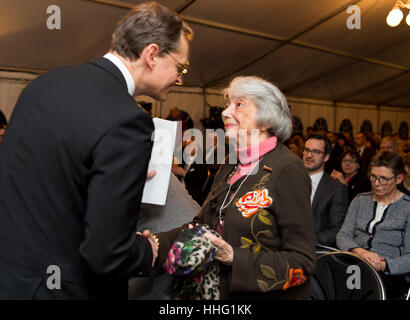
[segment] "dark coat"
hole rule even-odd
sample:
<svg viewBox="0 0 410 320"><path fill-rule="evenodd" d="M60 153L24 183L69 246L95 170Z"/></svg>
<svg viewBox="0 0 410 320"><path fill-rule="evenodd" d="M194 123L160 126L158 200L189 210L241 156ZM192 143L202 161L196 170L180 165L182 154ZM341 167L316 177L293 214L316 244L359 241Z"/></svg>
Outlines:
<svg viewBox="0 0 410 320"><path fill-rule="evenodd" d="M372 188L370 180L359 171L352 179L348 182L347 187L349 199L349 204L354 198L354 197L361 193L367 192L371 192Z"/></svg>
<svg viewBox="0 0 410 320"><path fill-rule="evenodd" d="M310 204L310 196L311 184L310 179L300 159L280 143L274 150L266 154L259 163L259 169L256 174L250 175L236 194L232 202L224 212L223 238L234 248L234 260L232 266L221 265L221 282L220 286L222 299L310 299L310 276L314 273L315 259L315 245L313 227L313 219ZM218 222L218 212L229 187L227 179L236 165L232 164L223 165L215 177L214 184L195 222L205 223L214 228ZM159 234L160 244L160 265L164 262L169 249L181 229L176 229L169 232ZM249 212L244 211L246 206L254 204L255 194L264 195L266 207L257 206ZM232 185L232 194L236 191L245 177L242 177Z"/></svg>
<svg viewBox="0 0 410 320"><path fill-rule="evenodd" d="M375 150L367 147L365 147L361 156L360 155L361 169L363 175L367 176L370 163L373 157L376 153Z"/></svg>
<svg viewBox="0 0 410 320"><path fill-rule="evenodd" d="M332 178L326 173L324 172L315 193L312 204L312 208L314 219L314 225L317 242L320 244L328 246L336 246L336 235L343 223L349 204L349 200L346 186L340 182Z"/></svg>
<svg viewBox="0 0 410 320"><path fill-rule="evenodd" d="M151 135L154 128L151 116L137 106L133 98L128 94L125 80L118 68L107 59L101 58L93 62L71 67L54 69L33 81L22 91L11 119L6 138L0 148L0 299L74 299L127 298L127 278L133 275L149 274L152 262L152 249L147 239L135 234L138 212L152 147ZM61 289L50 290L46 283L50 276L46 269L51 265L58 266L61 272Z"/></svg>

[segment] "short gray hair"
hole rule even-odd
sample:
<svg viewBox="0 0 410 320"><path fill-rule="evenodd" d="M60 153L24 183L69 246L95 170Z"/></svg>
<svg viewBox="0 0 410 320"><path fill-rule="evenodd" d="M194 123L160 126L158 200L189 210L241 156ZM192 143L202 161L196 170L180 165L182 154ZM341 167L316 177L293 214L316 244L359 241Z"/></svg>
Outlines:
<svg viewBox="0 0 410 320"><path fill-rule="evenodd" d="M256 76L241 76L233 79L228 86L223 92L226 98L230 96L237 98L241 98L242 97L251 99L254 102L258 109L257 121L259 126L267 126L271 134L276 136L282 142L286 140L290 137L292 130L292 120L289 108L284 94L274 85L270 82Z"/></svg>

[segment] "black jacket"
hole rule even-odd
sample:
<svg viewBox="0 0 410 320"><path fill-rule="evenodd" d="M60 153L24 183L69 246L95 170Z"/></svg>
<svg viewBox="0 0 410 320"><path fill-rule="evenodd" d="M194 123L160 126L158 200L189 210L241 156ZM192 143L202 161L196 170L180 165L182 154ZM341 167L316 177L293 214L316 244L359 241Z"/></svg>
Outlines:
<svg viewBox="0 0 410 320"><path fill-rule="evenodd" d="M0 150L0 299L74 299L127 298L127 276L150 273L153 252L146 238L135 235L137 218L152 147L151 135L154 128L151 116L137 106L133 98L128 94L125 80L118 68L105 58L99 58L94 62L53 70L32 81L23 91L17 103ZM57 273L46 273L49 265L58 266L61 273L61 289L50 290L46 280Z"/></svg>
<svg viewBox="0 0 410 320"><path fill-rule="evenodd" d="M314 225L317 243L328 246L335 246L336 242L336 235L343 223L348 208L349 202L347 190L346 186L332 178L326 173L324 172L316 190L312 204L312 208L314 219Z"/></svg>

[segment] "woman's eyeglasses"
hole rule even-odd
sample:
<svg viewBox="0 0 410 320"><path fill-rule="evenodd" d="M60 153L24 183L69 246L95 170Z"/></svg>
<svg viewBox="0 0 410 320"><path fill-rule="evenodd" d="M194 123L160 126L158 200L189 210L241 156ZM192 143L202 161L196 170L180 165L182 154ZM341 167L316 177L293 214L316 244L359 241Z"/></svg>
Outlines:
<svg viewBox="0 0 410 320"><path fill-rule="evenodd" d="M389 178L385 177L379 177L372 174L371 173L369 177L371 181L371 182L375 183L377 181L382 185L386 185L389 181L397 177L397 175L394 176Z"/></svg>
<svg viewBox="0 0 410 320"><path fill-rule="evenodd" d="M343 158L342 163L346 163L351 164L359 162L357 160L349 159L344 159Z"/></svg>

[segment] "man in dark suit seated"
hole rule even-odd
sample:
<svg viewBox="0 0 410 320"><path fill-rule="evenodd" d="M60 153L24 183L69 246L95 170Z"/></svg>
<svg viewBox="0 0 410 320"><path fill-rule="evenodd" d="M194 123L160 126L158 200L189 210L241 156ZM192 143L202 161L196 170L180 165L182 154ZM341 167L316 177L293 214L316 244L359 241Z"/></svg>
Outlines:
<svg viewBox="0 0 410 320"><path fill-rule="evenodd" d="M189 43L192 32L176 13L157 3L137 5L117 24L109 53L95 61L49 71L31 82L23 91L17 103L0 150L0 299L128 299L128 278L150 274L158 252L158 245L155 236L136 234L140 205L152 148L153 121L149 114L137 105L133 95L147 95L158 100L165 100L171 87L182 82L182 76L187 70Z"/></svg>
<svg viewBox="0 0 410 320"><path fill-rule="evenodd" d="M367 141L367 137L364 133L360 132L358 132L355 137L355 144L356 150L359 154L360 156L360 161L362 165L361 169L363 174L367 176L368 174L368 168L371 161L376 152L375 150L366 146Z"/></svg>
<svg viewBox="0 0 410 320"><path fill-rule="evenodd" d="M303 161L312 181L312 186L311 201L314 218L314 224L316 239L317 243L328 246L335 246L336 240L336 235L343 223L348 207L349 201L346 186L330 177L324 170L325 164L329 159L331 151L331 143L326 137L320 134L316 134L308 137L305 143L305 147L303 153Z"/></svg>

